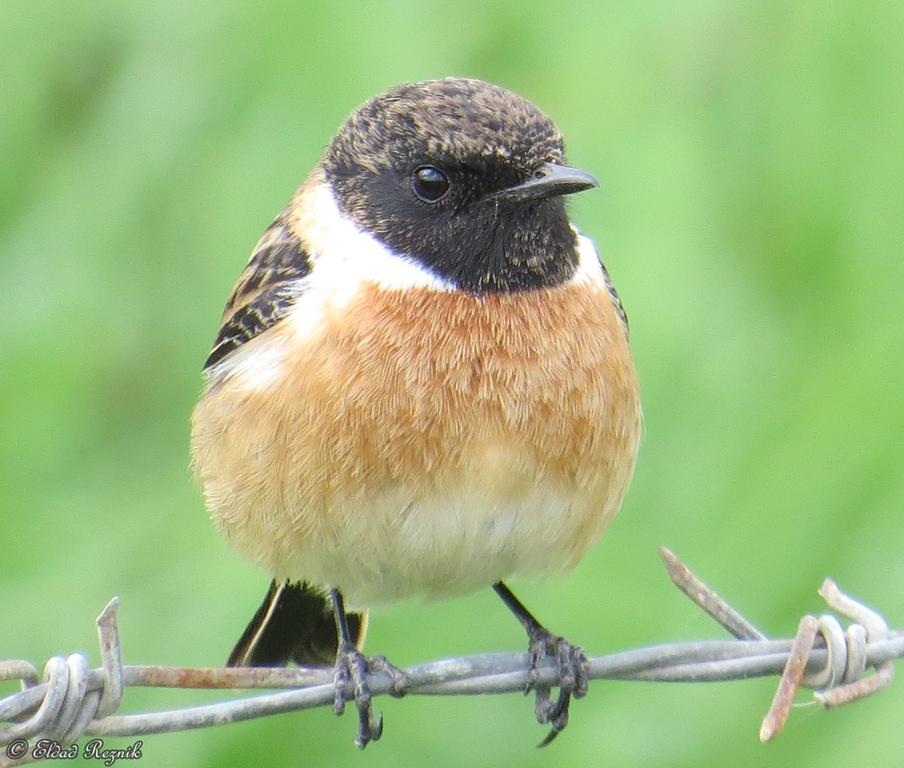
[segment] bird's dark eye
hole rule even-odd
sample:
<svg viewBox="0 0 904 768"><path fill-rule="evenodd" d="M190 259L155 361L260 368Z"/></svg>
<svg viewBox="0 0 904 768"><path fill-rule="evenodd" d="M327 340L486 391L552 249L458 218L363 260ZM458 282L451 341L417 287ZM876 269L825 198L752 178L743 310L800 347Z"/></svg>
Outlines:
<svg viewBox="0 0 904 768"><path fill-rule="evenodd" d="M437 202L445 196L450 186L448 178L444 172L433 166L424 165L417 168L414 172L412 183L412 187L417 197L426 202L431 203Z"/></svg>

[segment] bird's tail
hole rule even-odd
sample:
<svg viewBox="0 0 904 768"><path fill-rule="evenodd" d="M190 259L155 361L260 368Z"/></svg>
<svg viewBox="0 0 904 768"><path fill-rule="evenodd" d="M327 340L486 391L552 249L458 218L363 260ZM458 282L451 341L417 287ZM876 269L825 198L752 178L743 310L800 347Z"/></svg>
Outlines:
<svg viewBox="0 0 904 768"><path fill-rule="evenodd" d="M279 584L273 580L264 600L245 630L229 657L226 666L283 666L291 662L304 666L331 666L335 663L338 641L334 615L328 598L322 592L303 582L297 583L283 582ZM358 647L362 647L367 626L367 612L347 614L349 634Z"/></svg>

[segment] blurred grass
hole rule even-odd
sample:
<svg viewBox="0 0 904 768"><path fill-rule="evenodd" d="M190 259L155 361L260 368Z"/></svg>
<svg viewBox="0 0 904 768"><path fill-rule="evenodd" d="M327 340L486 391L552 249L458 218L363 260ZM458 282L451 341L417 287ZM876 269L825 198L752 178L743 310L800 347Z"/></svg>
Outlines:
<svg viewBox="0 0 904 768"><path fill-rule="evenodd" d="M394 82L451 74L474 75L509 86L539 103L564 129L572 161L601 177L604 190L573 201L574 217L597 241L628 308L645 401L647 433L633 489L614 528L566 582L514 585L546 623L597 652L666 640L719 635L666 586L654 549L669 544L768 631L788 635L802 612L819 609L815 589L826 573L904 625L903 335L904 151L901 140L904 5L887 2L666 3L355 3L24 3L4 3L0 112L0 278L5 302L0 364L0 549L4 606L0 658L44 659L81 648L96 660L92 620L111 594L119 594L125 658L129 663L219 664L255 606L267 579L226 548L209 524L187 469L187 422L222 303L259 234L299 184L348 110ZM351 745L355 724L325 711L145 740L143 766L338 765L365 758L369 765L481 765L734 766L843 764L900 767L904 686L838 713L797 710L777 744L761 747L754 738L773 683L755 681L714 686L599 684L574 709L570 730L545 753L532 749L543 734L522 697L383 701L387 736L359 759ZM406 604L376 617L368 646L404 664L470 651L521 647L521 631L489 592L442 605ZM198 694L128 692L125 708L199 703Z"/></svg>

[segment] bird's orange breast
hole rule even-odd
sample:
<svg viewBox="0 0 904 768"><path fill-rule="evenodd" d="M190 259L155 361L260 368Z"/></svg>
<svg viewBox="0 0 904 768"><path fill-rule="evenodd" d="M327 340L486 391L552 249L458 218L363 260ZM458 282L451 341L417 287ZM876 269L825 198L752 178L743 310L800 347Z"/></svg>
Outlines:
<svg viewBox="0 0 904 768"><path fill-rule="evenodd" d="M315 332L301 333L290 317L246 345L245 355L268 353L279 360L276 372L258 387L238 374L219 383L201 400L193 416L192 452L214 519L239 547L276 574L339 586L362 602L420 592L465 591L519 572L563 570L573 565L618 509L633 470L642 425L637 380L623 328L605 288L583 282L535 291L481 296L427 289L386 290L369 284L341 307L327 306ZM363 573L361 585L352 584L355 566Z"/></svg>

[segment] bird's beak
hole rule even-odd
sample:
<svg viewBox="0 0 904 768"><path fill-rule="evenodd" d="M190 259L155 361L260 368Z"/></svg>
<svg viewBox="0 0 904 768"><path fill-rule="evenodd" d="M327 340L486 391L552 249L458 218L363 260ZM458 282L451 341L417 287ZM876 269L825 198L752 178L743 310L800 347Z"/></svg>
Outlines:
<svg viewBox="0 0 904 768"><path fill-rule="evenodd" d="M589 173L572 167L550 163L545 163L536 171L531 179L521 184L501 190L491 195L491 199L502 200L519 203L578 192L599 186L598 181Z"/></svg>

